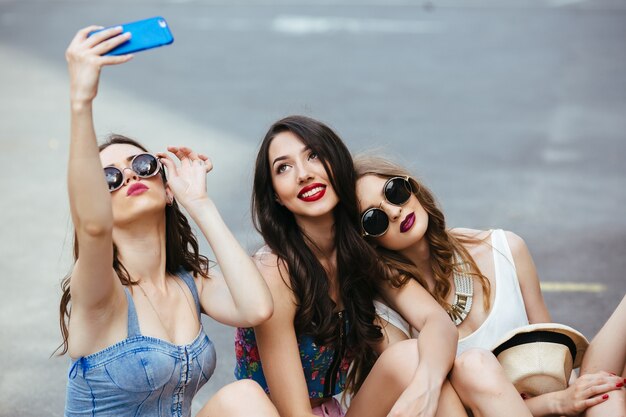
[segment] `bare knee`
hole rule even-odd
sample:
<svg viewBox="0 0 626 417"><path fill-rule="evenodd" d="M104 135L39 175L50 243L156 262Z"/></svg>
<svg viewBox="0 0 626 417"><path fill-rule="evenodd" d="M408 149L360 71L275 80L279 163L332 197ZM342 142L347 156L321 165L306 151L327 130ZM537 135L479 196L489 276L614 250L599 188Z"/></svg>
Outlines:
<svg viewBox="0 0 626 417"><path fill-rule="evenodd" d="M226 400L235 400L243 398L255 398L259 396L266 397L265 393L258 383L250 379L242 379L227 385L218 391L217 395L219 395Z"/></svg>
<svg viewBox="0 0 626 417"><path fill-rule="evenodd" d="M262 404L264 405L270 403L269 399L259 384L252 380L248 379L244 379L229 384L222 388L210 399L204 410L206 414L201 413L197 415L213 415L219 412L222 415L245 415L248 406L256 407ZM244 402L240 401L243 397L247 400Z"/></svg>
<svg viewBox="0 0 626 417"><path fill-rule="evenodd" d="M419 361L418 346L416 338L397 342L388 347L377 360L375 366L379 368L384 376L388 381L404 386L408 385L412 378Z"/></svg>
<svg viewBox="0 0 626 417"><path fill-rule="evenodd" d="M451 375L451 381L454 387L463 389L465 391L470 390L474 393L487 394L495 394L501 391L503 383L508 383L508 380L500 364L492 353L483 349L470 349L459 356L455 361Z"/></svg>

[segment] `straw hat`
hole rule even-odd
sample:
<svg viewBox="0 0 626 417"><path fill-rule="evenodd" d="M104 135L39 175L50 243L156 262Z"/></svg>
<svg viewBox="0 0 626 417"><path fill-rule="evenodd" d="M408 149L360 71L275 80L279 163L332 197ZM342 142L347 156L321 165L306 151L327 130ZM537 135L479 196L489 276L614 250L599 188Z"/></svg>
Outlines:
<svg viewBox="0 0 626 417"><path fill-rule="evenodd" d="M499 361L508 377L520 393L524 393L530 397L565 389L568 385L572 369L579 367L589 342L582 334L569 326L553 323L540 323L520 327L510 332L499 341L492 350Z"/></svg>

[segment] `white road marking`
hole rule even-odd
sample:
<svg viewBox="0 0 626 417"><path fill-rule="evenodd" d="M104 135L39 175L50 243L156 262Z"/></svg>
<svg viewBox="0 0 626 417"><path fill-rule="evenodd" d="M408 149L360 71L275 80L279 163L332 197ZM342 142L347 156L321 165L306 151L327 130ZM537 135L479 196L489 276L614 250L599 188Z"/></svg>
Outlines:
<svg viewBox="0 0 626 417"><path fill-rule="evenodd" d="M588 1L586 0L549 0L547 4L551 7L562 7L577 4L584 3Z"/></svg>
<svg viewBox="0 0 626 417"><path fill-rule="evenodd" d="M272 29L278 32L286 33L296 35L320 34L332 32L367 33L398 33L431 34L443 32L443 26L439 23L434 21L412 20L382 19L331 17L295 16L286 15L284 16L278 16L272 23Z"/></svg>
<svg viewBox="0 0 626 417"><path fill-rule="evenodd" d="M596 293L600 293L606 291L606 285L602 284L586 283L564 282L541 282L541 290L544 292L573 292Z"/></svg>

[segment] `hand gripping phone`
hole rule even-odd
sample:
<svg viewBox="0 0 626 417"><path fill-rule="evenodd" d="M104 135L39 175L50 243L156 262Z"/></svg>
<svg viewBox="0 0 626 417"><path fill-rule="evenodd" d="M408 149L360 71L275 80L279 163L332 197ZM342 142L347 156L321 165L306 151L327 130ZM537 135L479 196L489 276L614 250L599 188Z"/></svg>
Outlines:
<svg viewBox="0 0 626 417"><path fill-rule="evenodd" d="M168 25L163 17L158 16L146 19L118 25L123 27L123 33L130 32L132 37L127 41L108 52L104 55L124 55L173 43L173 37ZM91 32L91 35L100 31Z"/></svg>

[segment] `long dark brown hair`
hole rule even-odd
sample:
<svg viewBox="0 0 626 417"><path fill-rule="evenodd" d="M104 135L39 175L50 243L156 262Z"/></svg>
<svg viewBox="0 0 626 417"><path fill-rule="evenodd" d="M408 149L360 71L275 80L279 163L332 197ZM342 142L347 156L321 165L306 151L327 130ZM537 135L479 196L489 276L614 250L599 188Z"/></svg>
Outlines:
<svg viewBox="0 0 626 417"><path fill-rule="evenodd" d="M181 211L175 199L172 204L165 207L166 237L166 272L173 275L182 268L196 276L199 275L205 278L209 277L209 262L208 258L200 254L197 240L186 217ZM62 294L60 305L60 326L63 342L59 347L59 356L64 355L68 350L68 325L71 313L71 296L70 292L71 272L61 282ZM117 248L113 243L113 268L122 284L126 286L132 286L136 284L120 260ZM111 145L121 144L132 145L148 153L146 148L135 140L119 134L111 134L99 147L100 152ZM79 256L79 247L77 237L74 232L73 255L75 263ZM162 169L161 174L164 184L167 182L165 173Z"/></svg>
<svg viewBox="0 0 626 417"><path fill-rule="evenodd" d="M337 262L337 275L341 299L351 323L347 341L350 349L359 363L372 354L369 346L382 338L381 328L374 324L375 312L372 301L376 291L376 279L384 272L375 252L359 234L357 204L355 188L356 180L351 154L336 133L322 122L303 116L289 116L272 124L261 144L256 161L251 209L254 225L272 251L289 271L288 283L297 300L297 309L293 326L298 335L311 335L318 344L328 344L337 342L338 324L334 312L336 305L329 295L329 279L326 271L312 250L314 244L298 226L294 216L289 210L275 200L269 158L269 148L274 137L280 133L290 131L317 155L324 166L330 182L339 199L337 206L333 209L334 221L334 233ZM348 376L346 391L356 391L370 370L357 364Z"/></svg>
<svg viewBox="0 0 626 417"><path fill-rule="evenodd" d="M392 272L391 277L391 283L396 287L401 287L410 278L417 280L423 287L429 290L438 303L448 310L450 306L446 299L450 292L454 272L463 272L463 264L469 265L469 273L478 279L483 289L483 302L485 311L489 311L490 301L490 285L488 280L480 271L474 260L466 249L463 243L476 243L481 241L476 238L456 235L447 230L444 215L435 198L434 194L423 184L416 179L405 169L399 165L381 157L369 155L359 155L354 158L354 165L358 179L368 175L373 175L386 179L394 177L408 177L414 194L428 215L428 224L425 237L429 245L431 259L430 263L433 273L435 282L433 288L429 287L423 278L422 271L407 258L398 252L377 245L376 250ZM460 258L460 262L455 261L455 252Z"/></svg>

